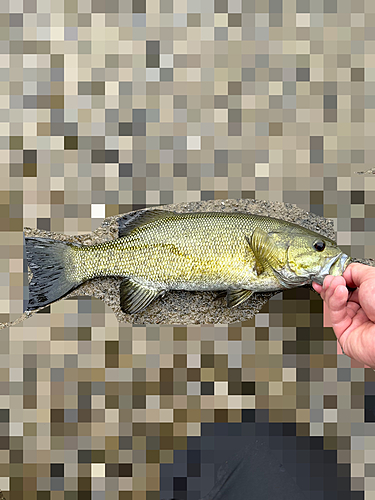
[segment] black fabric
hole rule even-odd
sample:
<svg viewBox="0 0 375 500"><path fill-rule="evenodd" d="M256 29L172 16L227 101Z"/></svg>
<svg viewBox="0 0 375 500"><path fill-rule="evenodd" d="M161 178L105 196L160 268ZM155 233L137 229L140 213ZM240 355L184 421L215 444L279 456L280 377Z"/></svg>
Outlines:
<svg viewBox="0 0 375 500"><path fill-rule="evenodd" d="M307 500L308 498L298 486L294 480L284 467L271 451L264 439L254 437L252 441L242 450L231 458L219 469L218 476L218 480L214 487L202 500L218 500L222 499L229 500L249 499L264 500L273 499L284 500Z"/></svg>
<svg viewBox="0 0 375 500"><path fill-rule="evenodd" d="M187 446L185 450L174 450L174 463L160 464L160 499L165 500L261 500L265 499L312 500L364 500L364 491L351 491L351 473L350 464L337 464L337 451L324 449L324 437L296 436L296 423L269 423L267 410L243 410L242 423L201 423L201 436L187 437Z"/></svg>

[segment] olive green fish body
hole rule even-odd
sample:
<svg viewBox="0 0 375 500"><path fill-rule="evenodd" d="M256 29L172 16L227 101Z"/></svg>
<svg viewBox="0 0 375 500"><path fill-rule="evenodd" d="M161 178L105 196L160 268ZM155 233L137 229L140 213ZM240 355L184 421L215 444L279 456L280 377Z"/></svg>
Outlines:
<svg viewBox="0 0 375 500"><path fill-rule="evenodd" d="M228 306L237 305L247 299L254 292L280 290L309 283L314 277L319 282L325 274L341 274L348 263L349 258L329 239L299 226L276 219L243 213L206 212L182 214L157 210L148 210L128 220L119 219L119 238L102 244L87 246L60 244L58 263L69 290L90 279L101 276L119 276L124 278L120 289L122 310L132 313L142 310L158 296L169 290L228 290ZM38 280L36 275L30 308L35 308L54 297L50 293L42 293L36 284ZM34 251L34 238L26 238L28 259L32 270ZM52 239L46 243L50 252L54 252ZM323 250L315 248L317 242L325 246ZM34 262L34 269L40 273L40 265L36 267Z"/></svg>
<svg viewBox="0 0 375 500"><path fill-rule="evenodd" d="M239 286L259 290L261 284L255 268L256 260L246 238L252 234L249 216L240 214L199 214L179 214L175 217L165 217L135 229L131 233L111 242L82 249L77 249L77 271L80 279L86 279L98 276L114 275L128 277L146 285L156 284L165 289L202 290L213 290ZM279 287L279 282L270 274L268 282L263 285ZM266 230L270 221L265 219L264 224Z"/></svg>

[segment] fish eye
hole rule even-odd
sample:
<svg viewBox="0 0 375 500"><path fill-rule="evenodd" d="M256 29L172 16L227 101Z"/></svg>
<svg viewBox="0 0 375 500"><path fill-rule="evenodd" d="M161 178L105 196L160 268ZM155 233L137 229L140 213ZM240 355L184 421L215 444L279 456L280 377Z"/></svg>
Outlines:
<svg viewBox="0 0 375 500"><path fill-rule="evenodd" d="M325 248L325 244L324 241L318 240L314 242L313 246L318 252L322 252Z"/></svg>

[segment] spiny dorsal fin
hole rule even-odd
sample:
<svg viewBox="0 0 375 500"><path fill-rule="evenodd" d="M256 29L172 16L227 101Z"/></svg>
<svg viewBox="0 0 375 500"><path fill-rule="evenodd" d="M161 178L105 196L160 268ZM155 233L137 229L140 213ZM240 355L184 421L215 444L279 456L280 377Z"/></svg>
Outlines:
<svg viewBox="0 0 375 500"><path fill-rule="evenodd" d="M231 308L239 305L246 300L250 298L254 291L242 289L229 289L227 292L227 306Z"/></svg>
<svg viewBox="0 0 375 500"><path fill-rule="evenodd" d="M130 218L123 217L118 220L118 236L119 238L128 234L133 230L146 224L150 222L173 216L175 215L175 212L168 211L164 210L153 209L143 211L136 214Z"/></svg>
<svg viewBox="0 0 375 500"><path fill-rule="evenodd" d="M254 254L256 261L256 270L258 275L264 272L265 268L270 265L277 268L282 266L282 264L277 257L277 248L272 240L266 232L260 228L256 228L252 234L251 238L246 238L249 245L251 249Z"/></svg>
<svg viewBox="0 0 375 500"><path fill-rule="evenodd" d="M165 291L147 287L136 283L129 278L125 278L120 285L120 304L122 311L126 314L134 314L143 310L154 300L159 296L164 294Z"/></svg>

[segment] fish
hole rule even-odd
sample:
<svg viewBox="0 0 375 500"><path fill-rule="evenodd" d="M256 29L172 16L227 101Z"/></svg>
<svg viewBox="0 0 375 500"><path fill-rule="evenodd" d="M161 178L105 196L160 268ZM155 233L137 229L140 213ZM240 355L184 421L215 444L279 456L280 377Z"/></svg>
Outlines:
<svg viewBox="0 0 375 500"><path fill-rule="evenodd" d="M341 275L352 259L340 249L333 240L298 225L275 218L239 212L206 212L180 213L159 209L149 209L137 213L131 217L119 217L118 222L118 238L98 244L88 245L38 237L25 237L26 255L32 278L29 284L29 299L26 312L44 307L64 297L85 282L98 277L114 276L122 278L120 285L120 308L126 314L140 313L159 297L172 290L225 292L228 307L237 307L257 292L279 291L316 282L322 285L325 275Z"/></svg>

